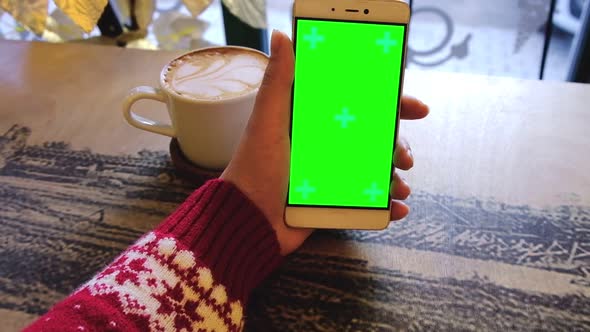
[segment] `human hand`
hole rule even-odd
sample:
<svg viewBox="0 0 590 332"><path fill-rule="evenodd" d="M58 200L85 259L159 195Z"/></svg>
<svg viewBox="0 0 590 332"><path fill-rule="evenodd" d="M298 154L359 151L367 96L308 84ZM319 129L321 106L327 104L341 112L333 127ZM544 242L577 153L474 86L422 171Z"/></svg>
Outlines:
<svg viewBox="0 0 590 332"><path fill-rule="evenodd" d="M220 178L234 184L254 202L267 218L276 232L283 256L295 251L313 231L309 229L296 229L285 225L284 218L288 186L290 155L290 139L289 135L292 85L294 73L294 57L292 43L286 35L274 30L271 43L271 58L256 100L253 112L233 158ZM391 220L403 219L409 212L409 207L401 201L407 198L411 191L409 186L396 172L393 177L392 189ZM429 111L427 106L415 98L403 96L402 101L401 119L408 120L425 118ZM398 169L409 170L413 165L413 157L406 139L398 138L394 158L394 164Z"/></svg>

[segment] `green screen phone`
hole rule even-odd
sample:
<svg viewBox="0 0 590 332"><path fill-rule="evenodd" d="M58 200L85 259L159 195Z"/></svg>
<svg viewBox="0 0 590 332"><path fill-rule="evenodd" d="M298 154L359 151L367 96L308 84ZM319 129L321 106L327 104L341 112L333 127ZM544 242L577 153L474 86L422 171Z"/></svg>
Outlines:
<svg viewBox="0 0 590 332"><path fill-rule="evenodd" d="M299 18L295 19L295 73L291 125L291 161L287 206L377 209L389 209L390 204L389 191L393 170L393 156L398 122L407 24L402 24Z"/></svg>

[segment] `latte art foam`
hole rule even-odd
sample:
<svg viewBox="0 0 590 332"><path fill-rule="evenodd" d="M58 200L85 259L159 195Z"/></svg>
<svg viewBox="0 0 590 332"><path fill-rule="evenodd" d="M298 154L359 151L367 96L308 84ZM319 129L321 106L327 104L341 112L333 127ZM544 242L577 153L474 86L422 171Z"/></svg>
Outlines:
<svg viewBox="0 0 590 332"><path fill-rule="evenodd" d="M216 100L230 98L242 95L256 89L260 86L268 60L265 56L256 52L242 49L234 49L214 48L195 52L181 57L171 62L165 75L165 83L173 90L179 94L196 99L203 99Z"/></svg>

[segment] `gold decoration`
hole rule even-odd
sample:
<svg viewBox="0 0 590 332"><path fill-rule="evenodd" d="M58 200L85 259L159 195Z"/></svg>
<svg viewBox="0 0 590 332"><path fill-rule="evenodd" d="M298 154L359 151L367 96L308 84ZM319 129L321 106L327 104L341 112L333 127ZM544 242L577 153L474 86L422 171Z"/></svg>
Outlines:
<svg viewBox="0 0 590 332"><path fill-rule="evenodd" d="M14 19L31 30L38 35L40 35L44 32L47 17L48 5L48 0L0 0L0 7L12 15Z"/></svg>
<svg viewBox="0 0 590 332"><path fill-rule="evenodd" d="M183 0L183 2L187 8L194 17L196 17L206 9L213 1L214 0Z"/></svg>
<svg viewBox="0 0 590 332"><path fill-rule="evenodd" d="M86 32L91 32L102 14L109 0L54 0L56 5L78 25Z"/></svg>
<svg viewBox="0 0 590 332"><path fill-rule="evenodd" d="M0 0L0 7L13 16L16 21L30 29L38 35L47 35L50 40L55 41L71 39L74 35L79 37L79 32L69 26L65 16L59 16L60 13L54 12L51 17L47 17L48 0ZM103 12L109 0L53 0L58 8L75 24L87 33L92 32ZM147 27L151 24L155 8L155 0L134 0L135 7L131 9L130 0L112 0L124 17L129 17L134 13L139 29L135 37L144 37L147 32ZM265 22L264 8L260 11L260 4L264 4L264 0L237 0L245 3L236 6L236 0L223 1L231 4L230 10L236 15L255 27ZM170 36L174 44L185 38L192 39L202 34L203 23L190 24L188 19L184 20L179 17L174 17L175 21L173 25L178 25L178 34ZM195 18L210 6L213 0L182 0L186 7ZM64 23L68 27L62 31L57 31L59 23Z"/></svg>

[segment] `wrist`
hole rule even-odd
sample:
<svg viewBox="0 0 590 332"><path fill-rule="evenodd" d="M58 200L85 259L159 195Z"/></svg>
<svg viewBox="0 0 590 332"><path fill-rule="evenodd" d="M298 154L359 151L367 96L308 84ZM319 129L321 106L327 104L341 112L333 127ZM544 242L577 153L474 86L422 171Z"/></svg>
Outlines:
<svg viewBox="0 0 590 332"><path fill-rule="evenodd" d="M212 180L196 191L167 219L154 231L159 235L165 237L171 237L201 260L211 271L214 279L227 287L229 295L235 298L246 300L251 290L279 265L282 259L276 233L265 216L252 201L233 184L222 180Z"/></svg>

